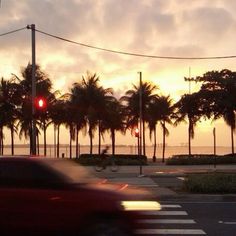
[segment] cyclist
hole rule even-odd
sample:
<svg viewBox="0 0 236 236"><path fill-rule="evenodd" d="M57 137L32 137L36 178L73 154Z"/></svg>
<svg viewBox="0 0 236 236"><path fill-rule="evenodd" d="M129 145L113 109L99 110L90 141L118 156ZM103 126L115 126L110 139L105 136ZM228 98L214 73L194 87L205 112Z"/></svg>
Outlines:
<svg viewBox="0 0 236 236"><path fill-rule="evenodd" d="M108 144L102 151L100 156L101 158L102 166L104 170L106 167L106 163L107 155L106 155L108 151L109 147Z"/></svg>

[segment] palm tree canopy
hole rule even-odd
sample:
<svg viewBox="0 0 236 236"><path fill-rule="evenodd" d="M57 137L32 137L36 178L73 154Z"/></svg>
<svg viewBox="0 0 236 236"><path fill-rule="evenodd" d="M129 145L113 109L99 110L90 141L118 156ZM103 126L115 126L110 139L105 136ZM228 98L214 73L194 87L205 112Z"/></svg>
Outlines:
<svg viewBox="0 0 236 236"><path fill-rule="evenodd" d="M172 116L174 108L172 105L172 98L171 100L170 96L159 96L152 100L149 106L148 113L148 123L150 131L150 135L154 130L157 123L159 121L160 121L162 125L163 122L170 124L172 124L171 116ZM168 134L168 131L166 127L165 126L166 134Z"/></svg>
<svg viewBox="0 0 236 236"><path fill-rule="evenodd" d="M120 101L115 98L112 98L114 99L108 101L106 105L106 114L103 119L102 122L102 129L109 129L115 131L120 131L124 132L125 130L125 108L120 102Z"/></svg>
<svg viewBox="0 0 236 236"><path fill-rule="evenodd" d="M86 77L82 76L82 81L79 83L74 83L71 89L71 102L75 108L76 106L79 112L86 120L88 124L91 135L95 129L99 120L102 120L106 112L106 102L113 99L112 93L113 95L113 90L110 88L105 89L99 85L99 78L96 74L92 74L88 72Z"/></svg>
<svg viewBox="0 0 236 236"><path fill-rule="evenodd" d="M143 119L145 122L148 118L148 108L152 100L156 98L157 94L153 93L159 88L157 86L152 84L153 83L145 82L142 85L142 87L134 85L132 90L128 90L125 94L125 96L121 97L121 101L123 102L127 109L126 111L128 120L127 121L127 125L131 127L132 127L138 123L140 108L140 91L141 89L142 101L142 111Z"/></svg>
<svg viewBox="0 0 236 236"><path fill-rule="evenodd" d="M179 101L173 107L176 111L174 114L175 121L174 124L177 125L182 122L186 122L186 118L189 122L190 134L193 139L194 135L194 127L196 126L197 122L198 121L199 121L203 114L203 112L201 108L201 100L199 94L200 93L195 93L191 94L187 94L183 95Z"/></svg>
<svg viewBox="0 0 236 236"><path fill-rule="evenodd" d="M4 80L4 78L2 78L0 84L0 112L1 114L0 119L0 123L2 127L5 126L16 131L16 128L15 123L17 119L19 114L19 110L18 106L20 103L20 97L18 92L19 84L15 83L16 82L12 79L8 80Z"/></svg>
<svg viewBox="0 0 236 236"><path fill-rule="evenodd" d="M21 109L20 110L18 126L20 126L20 138L24 135L27 139L30 135L32 122L32 100L31 96L32 92L32 66L33 65L29 64L24 68L22 68L21 74L23 78L23 79L18 78L20 77L14 76L15 79L18 79L19 83L19 87L18 91L20 92L20 99L21 103L20 105ZM46 98L47 99L51 97L52 96L51 91L52 87L52 83L47 74L42 71L39 65L36 65L35 75L36 85L36 96L42 96ZM36 111L35 117L36 119L40 118L42 114L41 113ZM37 119L36 122L37 126L40 126L40 123ZM36 131L37 132L39 132L38 127Z"/></svg>
<svg viewBox="0 0 236 236"><path fill-rule="evenodd" d="M36 96L47 96L49 91L51 91L52 87L52 83L47 74L42 71L39 65L36 65L35 72L36 88L36 92L37 92ZM20 82L23 91L22 92L27 94L27 95L31 94L32 89L32 66L33 65L29 64L24 68L22 69L21 73L23 78Z"/></svg>

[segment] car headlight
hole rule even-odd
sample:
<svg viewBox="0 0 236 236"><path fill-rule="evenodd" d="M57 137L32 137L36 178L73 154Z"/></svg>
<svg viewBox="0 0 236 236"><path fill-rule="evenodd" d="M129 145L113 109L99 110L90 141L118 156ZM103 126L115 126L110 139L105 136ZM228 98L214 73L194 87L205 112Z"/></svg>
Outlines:
<svg viewBox="0 0 236 236"><path fill-rule="evenodd" d="M124 208L124 210L129 211L145 211L161 210L161 206L158 202L154 201L122 201L121 204Z"/></svg>

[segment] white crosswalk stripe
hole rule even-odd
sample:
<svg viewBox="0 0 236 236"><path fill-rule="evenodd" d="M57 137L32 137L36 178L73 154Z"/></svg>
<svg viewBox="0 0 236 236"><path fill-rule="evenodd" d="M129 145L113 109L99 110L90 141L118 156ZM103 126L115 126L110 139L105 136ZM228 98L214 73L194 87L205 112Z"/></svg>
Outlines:
<svg viewBox="0 0 236 236"><path fill-rule="evenodd" d="M191 235L206 235L206 234L203 230L195 229L140 229L135 233L140 234L152 234L156 235L161 234L166 234L170 235L170 234Z"/></svg>
<svg viewBox="0 0 236 236"><path fill-rule="evenodd" d="M160 210L162 211L146 211L142 213L145 215L173 215L171 216L176 215L174 216L179 215L180 217L180 215L184 216L182 215L187 215L187 212L185 211L164 211Z"/></svg>
<svg viewBox="0 0 236 236"><path fill-rule="evenodd" d="M140 228L136 230L136 235L207 235L202 229L198 229L196 221L192 219L186 219L188 216L188 212L181 210L181 205L173 204L161 204L161 210L157 211L153 210L149 211L143 211L143 216L144 218L139 220ZM145 225L144 229L141 227Z"/></svg>
<svg viewBox="0 0 236 236"><path fill-rule="evenodd" d="M197 223L193 220L189 219L182 219L184 220L180 219L145 219L138 221L141 223L156 224L160 223L163 224L193 224Z"/></svg>
<svg viewBox="0 0 236 236"><path fill-rule="evenodd" d="M163 208L181 208L181 206L180 205L170 204L164 205L166 204L160 206Z"/></svg>

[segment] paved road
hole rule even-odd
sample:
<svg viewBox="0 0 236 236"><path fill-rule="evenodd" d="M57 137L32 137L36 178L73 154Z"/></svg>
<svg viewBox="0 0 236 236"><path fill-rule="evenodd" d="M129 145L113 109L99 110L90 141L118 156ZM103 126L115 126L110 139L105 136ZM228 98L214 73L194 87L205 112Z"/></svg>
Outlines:
<svg viewBox="0 0 236 236"><path fill-rule="evenodd" d="M220 236L236 236L236 204L231 202L217 202L219 203L211 202L167 202L163 201L159 203L161 203L162 209L159 211L146 211L144 215L142 220L140 220L140 227L137 231L137 234L142 235L197 235Z"/></svg>
<svg viewBox="0 0 236 236"><path fill-rule="evenodd" d="M162 209L158 211L148 211L144 212L143 219L140 220L140 227L137 231L137 234L142 235L206 235L205 231L201 227L188 213L180 204L172 203L166 203L162 202L161 205Z"/></svg>
<svg viewBox="0 0 236 236"><path fill-rule="evenodd" d="M228 166L218 166L216 169L212 166L152 166L144 167L143 172L144 176L139 177L139 167L128 167L130 166L122 167L118 173L112 173L108 170L102 173L95 173L100 177L107 179L108 182L115 183L127 183L131 188L136 187L144 188L151 191L154 197L153 199L161 203L162 207L161 211L150 211L143 216L143 221L140 225L140 229L136 232L140 235L197 235L220 236L236 236L236 195L228 195L186 194L175 191L183 185L183 179L187 173L192 172L219 171L236 172L236 165Z"/></svg>
<svg viewBox="0 0 236 236"><path fill-rule="evenodd" d="M236 236L236 206L235 202L209 202L211 201L205 202L204 201L198 202L184 202L178 201L171 204L180 204L185 211L188 212L188 216L196 221L199 227L204 230L205 233L209 236Z"/></svg>

